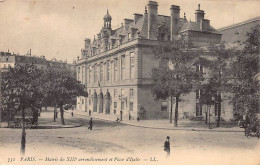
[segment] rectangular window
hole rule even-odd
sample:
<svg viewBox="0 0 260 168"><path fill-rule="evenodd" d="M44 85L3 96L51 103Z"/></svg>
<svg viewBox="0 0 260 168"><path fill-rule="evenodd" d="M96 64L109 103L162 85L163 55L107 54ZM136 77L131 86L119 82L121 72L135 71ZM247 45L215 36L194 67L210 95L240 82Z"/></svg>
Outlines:
<svg viewBox="0 0 260 168"><path fill-rule="evenodd" d="M78 81L80 81L80 67L78 67L78 76L77 74L78 78Z"/></svg>
<svg viewBox="0 0 260 168"><path fill-rule="evenodd" d="M82 66L82 82L84 85L84 72L85 74L84 70L84 66Z"/></svg>
<svg viewBox="0 0 260 168"><path fill-rule="evenodd" d="M199 99L200 97L200 90L196 90L196 99Z"/></svg>
<svg viewBox="0 0 260 168"><path fill-rule="evenodd" d="M134 53L132 53L134 52L130 53L130 79L133 79L134 77L134 70L135 62L134 57Z"/></svg>
<svg viewBox="0 0 260 168"><path fill-rule="evenodd" d="M117 89L114 89L114 98L116 98L117 94Z"/></svg>
<svg viewBox="0 0 260 168"><path fill-rule="evenodd" d="M6 57L6 61L8 61L8 57Z"/></svg>
<svg viewBox="0 0 260 168"><path fill-rule="evenodd" d="M130 89L130 97L133 97L133 89Z"/></svg>
<svg viewBox="0 0 260 168"><path fill-rule="evenodd" d="M94 65L94 82L97 82L97 65Z"/></svg>
<svg viewBox="0 0 260 168"><path fill-rule="evenodd" d="M114 62L114 81L117 81L118 71L118 59L116 58Z"/></svg>
<svg viewBox="0 0 260 168"><path fill-rule="evenodd" d="M122 55L121 58L121 80L124 80L125 78L125 55Z"/></svg>
<svg viewBox="0 0 260 168"><path fill-rule="evenodd" d="M91 83L91 78L92 72L92 68L93 67L89 66L89 82L87 83Z"/></svg>
<svg viewBox="0 0 260 168"><path fill-rule="evenodd" d="M121 101L121 110L124 110L124 101Z"/></svg>
<svg viewBox="0 0 260 168"><path fill-rule="evenodd" d="M133 102L130 102L129 107L130 105L130 111L133 111Z"/></svg>
<svg viewBox="0 0 260 168"><path fill-rule="evenodd" d="M100 63L100 81L103 81L103 63Z"/></svg>
<svg viewBox="0 0 260 168"><path fill-rule="evenodd" d="M124 94L124 89L121 89L121 95L123 98Z"/></svg>
<svg viewBox="0 0 260 168"><path fill-rule="evenodd" d="M200 103L196 103L196 116L202 116L202 104Z"/></svg>
<svg viewBox="0 0 260 168"><path fill-rule="evenodd" d="M201 64L200 67L200 73L204 74L202 73L204 73L204 68Z"/></svg>
<svg viewBox="0 0 260 168"><path fill-rule="evenodd" d="M221 103L220 105L217 101L215 104L215 116L218 116L218 109L220 108L221 111ZM221 112L220 115L221 117Z"/></svg>
<svg viewBox="0 0 260 168"><path fill-rule="evenodd" d="M88 94L89 96L89 105L91 105L91 90L90 89Z"/></svg>
<svg viewBox="0 0 260 168"><path fill-rule="evenodd" d="M114 102L114 109L117 109L117 102Z"/></svg>
<svg viewBox="0 0 260 168"><path fill-rule="evenodd" d="M168 104L166 100L162 100L161 103L161 111L167 111Z"/></svg>
<svg viewBox="0 0 260 168"><path fill-rule="evenodd" d="M198 72L200 76L201 75L202 76L204 72L204 67L200 65L197 65L196 68L197 74Z"/></svg>
<svg viewBox="0 0 260 168"><path fill-rule="evenodd" d="M106 73L107 71L106 76L106 80L109 81L110 73L110 64L108 60L107 62L107 68Z"/></svg>

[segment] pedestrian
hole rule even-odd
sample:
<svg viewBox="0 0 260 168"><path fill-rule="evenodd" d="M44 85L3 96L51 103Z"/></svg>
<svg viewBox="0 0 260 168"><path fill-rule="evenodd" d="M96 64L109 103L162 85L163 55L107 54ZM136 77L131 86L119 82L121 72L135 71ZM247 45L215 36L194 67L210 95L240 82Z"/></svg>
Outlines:
<svg viewBox="0 0 260 168"><path fill-rule="evenodd" d="M74 116L73 111L72 110L71 115L73 118Z"/></svg>
<svg viewBox="0 0 260 168"><path fill-rule="evenodd" d="M92 130L93 124L92 118L90 118L89 125L88 129Z"/></svg>
<svg viewBox="0 0 260 168"><path fill-rule="evenodd" d="M129 114L129 119L130 121L132 117L130 113Z"/></svg>
<svg viewBox="0 0 260 168"><path fill-rule="evenodd" d="M168 152L167 153L167 156L171 155L170 154L170 138L171 137L167 136L167 139L164 144L164 151Z"/></svg>
<svg viewBox="0 0 260 168"><path fill-rule="evenodd" d="M138 116L137 119L138 123L140 119Z"/></svg>

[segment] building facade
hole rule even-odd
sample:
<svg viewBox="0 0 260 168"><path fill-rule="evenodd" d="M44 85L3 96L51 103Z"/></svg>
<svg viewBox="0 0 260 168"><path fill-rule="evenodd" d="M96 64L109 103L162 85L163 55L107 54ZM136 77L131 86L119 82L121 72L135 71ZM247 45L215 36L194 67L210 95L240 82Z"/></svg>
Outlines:
<svg viewBox="0 0 260 168"><path fill-rule="evenodd" d="M75 62L72 64L70 64L65 61L59 61L55 59L50 60L46 60L45 56L31 56L30 54L26 55L23 55L11 53L9 51L7 52L0 52L0 67L1 71L5 71L8 70L9 67L14 67L18 65L24 66L25 65L28 63L33 63L37 68L38 69L45 70L50 68L56 70L64 70L69 72L72 77L75 77L76 75L76 62Z"/></svg>
<svg viewBox="0 0 260 168"><path fill-rule="evenodd" d="M186 16L180 17L180 7L175 5L170 6L170 16L158 15L158 3L153 1L149 1L144 14L134 14L133 19L124 19L124 24L117 29L113 30L111 28L112 17L107 13L103 19L104 25L101 30L93 40L85 39L85 46L82 50L82 56L78 59L76 64L78 81L86 85L88 89L88 97L77 97L77 109L96 115L108 115L115 118L123 119L135 119L138 117L141 119L156 119L169 117L169 101L155 101L150 89L153 82L151 78L151 72L152 68L158 67L158 61L154 57L153 50L154 46L158 45L158 40L171 40L183 36L188 37L195 47L207 45L211 43L215 44L220 42L221 38L221 34L214 29L210 24L210 20L204 19L205 12L200 9L200 4L195 12L195 21L187 21ZM196 93L193 93L187 97L192 102L184 105L190 107L188 111L191 115L196 114Z"/></svg>

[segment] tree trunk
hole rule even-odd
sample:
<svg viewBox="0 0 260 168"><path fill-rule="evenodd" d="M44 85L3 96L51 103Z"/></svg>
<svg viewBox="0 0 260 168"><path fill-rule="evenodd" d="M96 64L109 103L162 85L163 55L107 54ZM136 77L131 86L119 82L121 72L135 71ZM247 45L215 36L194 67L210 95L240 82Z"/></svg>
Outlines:
<svg viewBox="0 0 260 168"><path fill-rule="evenodd" d="M209 123L208 122L208 104L207 107L205 115L205 124Z"/></svg>
<svg viewBox="0 0 260 168"><path fill-rule="evenodd" d="M21 147L21 154L25 154L25 146L26 140L25 125L25 115L24 108L22 108L22 132Z"/></svg>
<svg viewBox="0 0 260 168"><path fill-rule="evenodd" d="M218 113L217 126L215 127L220 127L220 121L221 117L220 119L221 115L221 95L219 92L217 96L218 102Z"/></svg>
<svg viewBox="0 0 260 168"><path fill-rule="evenodd" d="M64 125L65 125L64 117L63 104L61 102L60 106L60 110L61 124Z"/></svg>
<svg viewBox="0 0 260 168"><path fill-rule="evenodd" d="M56 117L57 109L55 105L54 110L54 116L53 121L56 122Z"/></svg>
<svg viewBox="0 0 260 168"><path fill-rule="evenodd" d="M178 127L178 122L177 124L178 120L178 108L179 98L179 94L176 95L176 99L175 112L174 125L176 127Z"/></svg>
<svg viewBox="0 0 260 168"><path fill-rule="evenodd" d="M171 102L170 107L170 123L172 123L172 108L173 110L172 105L173 107L172 102L172 96L170 96L170 104Z"/></svg>

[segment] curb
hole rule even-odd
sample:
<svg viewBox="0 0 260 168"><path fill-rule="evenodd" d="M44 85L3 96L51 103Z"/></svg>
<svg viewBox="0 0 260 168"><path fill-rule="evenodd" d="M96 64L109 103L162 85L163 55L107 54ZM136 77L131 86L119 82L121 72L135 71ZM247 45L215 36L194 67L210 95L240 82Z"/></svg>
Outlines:
<svg viewBox="0 0 260 168"><path fill-rule="evenodd" d="M78 124L76 125L63 125L65 126L60 125L54 126L56 125L40 125L34 128L31 129L59 129L68 128L72 128L81 127L82 125L83 124ZM42 127L44 128L41 128Z"/></svg>
<svg viewBox="0 0 260 168"><path fill-rule="evenodd" d="M99 118L95 116L91 116L92 118L97 119L102 121L106 121L116 123L120 123L126 125L137 127L153 129L170 130L190 131L207 132L244 132L243 130L239 131L240 130L222 130L206 129L198 129L190 128L192 129L176 128L169 128L157 127L145 126L133 124L123 122L119 122L107 119ZM75 113L74 113L75 115L79 115L89 117L91 117L85 114ZM69 113L71 112L67 111L65 112Z"/></svg>

